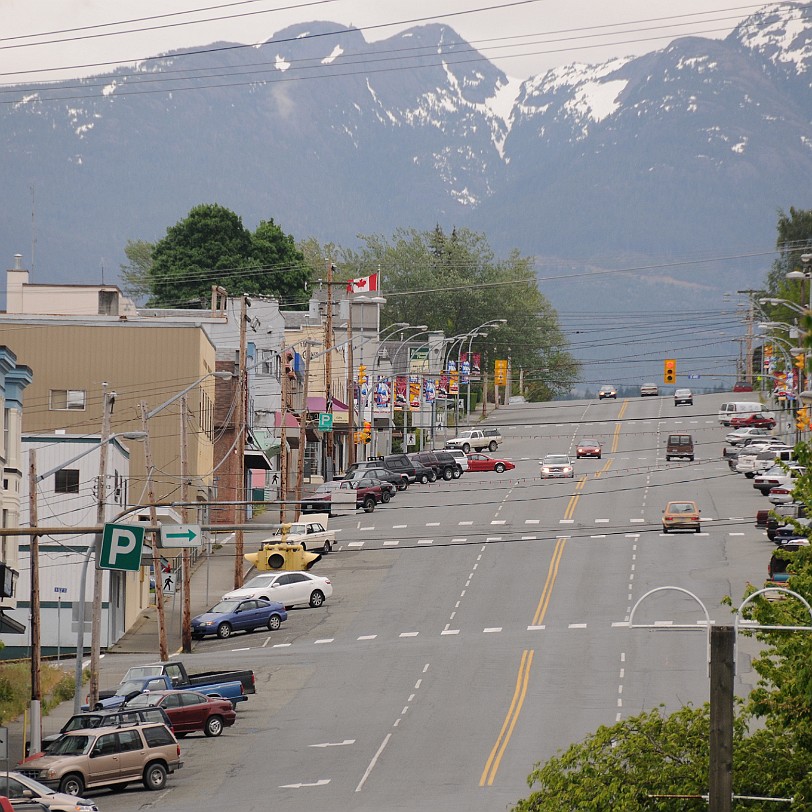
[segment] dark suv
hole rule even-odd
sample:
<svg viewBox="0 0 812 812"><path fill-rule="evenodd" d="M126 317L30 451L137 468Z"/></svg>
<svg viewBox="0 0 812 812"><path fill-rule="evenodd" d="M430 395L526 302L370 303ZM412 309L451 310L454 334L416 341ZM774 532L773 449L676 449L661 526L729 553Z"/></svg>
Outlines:
<svg viewBox="0 0 812 812"><path fill-rule="evenodd" d="M346 470L348 475L357 468L382 467L405 478L407 484L415 483L417 474L414 466L406 454L394 454L383 457L374 457L365 461L358 462L351 466Z"/></svg>
<svg viewBox="0 0 812 812"><path fill-rule="evenodd" d="M447 481L459 477L457 461L450 454L439 451L435 452L424 451L410 455L411 459L416 459L424 465L431 467L435 472L438 479L441 478Z"/></svg>
<svg viewBox="0 0 812 812"><path fill-rule="evenodd" d="M398 490L405 490L408 485L408 481L403 475L393 472L379 463L378 461L374 461L371 465L366 462L355 463L349 466L343 479L350 480L361 478L373 478L392 485Z"/></svg>

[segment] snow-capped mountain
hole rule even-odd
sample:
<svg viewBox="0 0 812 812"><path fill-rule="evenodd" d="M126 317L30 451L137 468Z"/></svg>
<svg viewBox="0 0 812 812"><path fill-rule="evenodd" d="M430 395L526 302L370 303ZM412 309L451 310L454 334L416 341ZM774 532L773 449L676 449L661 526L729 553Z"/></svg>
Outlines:
<svg viewBox="0 0 812 812"><path fill-rule="evenodd" d="M115 277L128 239L156 240L197 202L218 202L238 212L250 227L270 216L292 235L352 245L359 233L390 233L399 226L469 225L487 233L495 248L537 255L542 268L620 267L769 248L774 241L776 210L808 206L812 177L812 28L809 5L776 4L753 14L722 41L689 36L644 56L592 65L572 64L523 81L508 78L446 25L421 26L371 44L356 30L325 22L291 26L256 48L219 42L191 56L178 51L94 78L3 90L0 116L5 203L0 234L9 261L17 250L29 261L34 215L35 279L86 281ZM717 284L690 268L677 273L689 297L703 297ZM770 258L743 272L758 283Z"/></svg>

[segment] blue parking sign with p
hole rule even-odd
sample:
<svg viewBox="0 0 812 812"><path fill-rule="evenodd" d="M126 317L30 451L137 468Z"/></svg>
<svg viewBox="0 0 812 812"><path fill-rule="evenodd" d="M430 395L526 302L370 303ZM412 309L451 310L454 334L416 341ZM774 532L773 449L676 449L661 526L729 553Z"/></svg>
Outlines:
<svg viewBox="0 0 812 812"><path fill-rule="evenodd" d="M102 544L96 564L99 569L130 571L134 572L138 570L141 564L141 554L145 532L145 528L137 525L123 524L105 524L102 539Z"/></svg>

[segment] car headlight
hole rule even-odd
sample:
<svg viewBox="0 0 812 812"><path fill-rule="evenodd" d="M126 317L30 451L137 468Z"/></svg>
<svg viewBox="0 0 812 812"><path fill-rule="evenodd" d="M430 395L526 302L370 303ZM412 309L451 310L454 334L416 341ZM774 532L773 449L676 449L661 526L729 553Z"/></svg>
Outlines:
<svg viewBox="0 0 812 812"><path fill-rule="evenodd" d="M96 808L95 804L89 803L76 803L74 807L74 812L95 812Z"/></svg>
<svg viewBox="0 0 812 812"><path fill-rule="evenodd" d="M213 625L214 622L212 621L204 621L199 623L199 625L204 626L209 626Z"/></svg>
<svg viewBox="0 0 812 812"><path fill-rule="evenodd" d="M570 467L565 467L563 470L564 473L570 473L572 472L572 468Z"/></svg>

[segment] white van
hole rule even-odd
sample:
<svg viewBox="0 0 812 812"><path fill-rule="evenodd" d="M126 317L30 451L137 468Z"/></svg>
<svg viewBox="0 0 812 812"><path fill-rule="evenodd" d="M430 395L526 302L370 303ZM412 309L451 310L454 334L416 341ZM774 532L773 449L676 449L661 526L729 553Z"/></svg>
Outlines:
<svg viewBox="0 0 812 812"><path fill-rule="evenodd" d="M721 404L718 416L719 421L722 425L729 426L731 417L746 417L752 414L765 413L763 414L771 415L760 402L753 402L735 401Z"/></svg>

